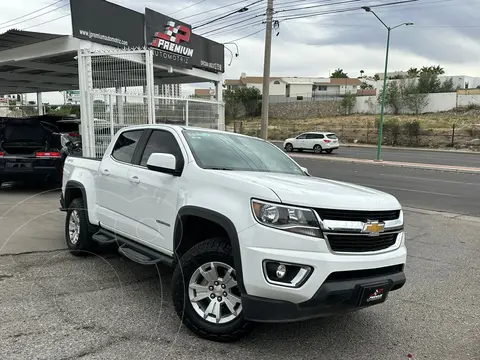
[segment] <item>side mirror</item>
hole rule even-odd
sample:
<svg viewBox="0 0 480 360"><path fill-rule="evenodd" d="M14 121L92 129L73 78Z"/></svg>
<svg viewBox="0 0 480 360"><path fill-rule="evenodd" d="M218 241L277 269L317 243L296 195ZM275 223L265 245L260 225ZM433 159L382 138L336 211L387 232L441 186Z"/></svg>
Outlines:
<svg viewBox="0 0 480 360"><path fill-rule="evenodd" d="M147 164L147 168L150 170L159 172L166 173L178 176L179 175L176 169L176 160L175 156L171 154L161 153L152 153L148 159Z"/></svg>
<svg viewBox="0 0 480 360"><path fill-rule="evenodd" d="M302 170L306 175L310 176L310 175L307 168L305 167L301 167Z"/></svg>

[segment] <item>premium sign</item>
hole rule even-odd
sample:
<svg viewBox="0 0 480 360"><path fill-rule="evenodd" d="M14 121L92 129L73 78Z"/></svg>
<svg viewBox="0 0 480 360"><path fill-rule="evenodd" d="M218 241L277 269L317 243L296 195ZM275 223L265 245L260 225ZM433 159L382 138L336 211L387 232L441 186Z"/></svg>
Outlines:
<svg viewBox="0 0 480 360"><path fill-rule="evenodd" d="M145 33L147 46L155 50L154 57L154 63L170 65L190 69L194 67L214 72L224 72L224 46L201 36L192 33L191 26L182 22L147 8L145 10Z"/></svg>
<svg viewBox="0 0 480 360"><path fill-rule="evenodd" d="M193 57L194 50L188 47L180 44L188 44L190 40L191 34L191 29L183 25L179 25L175 26L175 21L169 21L164 31L165 32L155 32L153 41L149 44L154 48L164 50L178 54L184 56Z"/></svg>

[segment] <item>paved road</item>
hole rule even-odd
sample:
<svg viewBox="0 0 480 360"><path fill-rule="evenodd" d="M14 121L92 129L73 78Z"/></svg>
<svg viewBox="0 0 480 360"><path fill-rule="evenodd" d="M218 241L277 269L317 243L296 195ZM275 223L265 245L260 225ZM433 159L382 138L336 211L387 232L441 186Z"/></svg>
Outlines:
<svg viewBox="0 0 480 360"><path fill-rule="evenodd" d="M367 186L390 193L398 198L402 205L417 208L456 213L475 216L480 216L480 175L455 173L392 167L384 167L376 165L352 164L295 157L296 161L303 166L307 167L312 175L340 181L345 181Z"/></svg>
<svg viewBox="0 0 480 360"><path fill-rule="evenodd" d="M86 360L177 359L329 359L382 360L407 359L410 353L414 359L449 359L476 360L480 358L480 288L476 285L480 283L480 223L429 215L406 212L408 260L406 271L407 285L391 295L385 304L351 314L293 324L261 325L246 339L234 344L213 343L197 338L182 326L172 306L170 285L171 269L143 267L109 252L85 258L76 258L63 250L64 246L63 231L64 214L58 211L58 191L35 196L32 190L3 188L0 192L0 245L9 240L3 250L27 251L43 249L44 253L5 255L7 251L0 251L0 356L2 360L46 359L50 360L79 359Z"/></svg>
<svg viewBox="0 0 480 360"><path fill-rule="evenodd" d="M440 152L404 149L398 149L382 148L382 159L386 161L396 161L403 162L422 163L442 165L467 166L470 167L480 167L480 153L462 153ZM376 148L352 147L341 147L340 149L335 151L331 155L324 154L319 156L334 156L372 160L376 159ZM282 147L282 142L274 142L275 145Z"/></svg>

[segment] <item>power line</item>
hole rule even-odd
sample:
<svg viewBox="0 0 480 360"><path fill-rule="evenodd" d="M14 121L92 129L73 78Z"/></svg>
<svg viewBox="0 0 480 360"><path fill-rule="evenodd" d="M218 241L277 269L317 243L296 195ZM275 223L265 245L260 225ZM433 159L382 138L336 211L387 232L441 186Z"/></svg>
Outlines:
<svg viewBox="0 0 480 360"><path fill-rule="evenodd" d="M239 24L244 22L247 21L254 19L263 15L256 15L249 18L242 20L229 24L223 26L210 31L204 32L206 33L198 34L202 36L209 33L215 32L219 30L225 29L225 28Z"/></svg>
<svg viewBox="0 0 480 360"><path fill-rule="evenodd" d="M222 25L232 23L232 21L237 21L246 19L250 19L255 15L265 15L265 9L257 9L259 10L254 10L250 13L251 12L248 12L242 15L237 16L234 18L229 18L221 20L212 24L206 25L206 28Z"/></svg>
<svg viewBox="0 0 480 360"><path fill-rule="evenodd" d="M356 7L351 7L349 8L338 9L332 10L327 10L319 12L299 14L283 15L276 17L276 20L280 20L284 21L296 19L314 17L324 15L328 15L332 14L343 13L353 11L357 11L362 8ZM369 6L372 8L380 6L389 6L393 5L406 3L418 1L419 0L404 0L400 1Z"/></svg>
<svg viewBox="0 0 480 360"><path fill-rule="evenodd" d="M237 42L243 39L247 38L264 31L267 28L265 27L261 29L247 35L233 40L227 41L230 42Z"/></svg>
<svg viewBox="0 0 480 360"><path fill-rule="evenodd" d="M254 2L241 8L218 17L199 25L192 27L192 29L196 29L200 27L202 27L217 21L225 18L234 14L246 11L248 11L248 7L264 1L265 0L258 0Z"/></svg>
<svg viewBox="0 0 480 360"><path fill-rule="evenodd" d="M59 0L49 5L39 9L32 12L19 17L13 19L2 23L0 23L0 27L1 26L8 23L13 22L17 20L25 17L29 15L33 14L50 7L59 3L65 0ZM11 26L10 24L9 26Z"/></svg>
<svg viewBox="0 0 480 360"><path fill-rule="evenodd" d="M174 14L187 9L194 6L204 2L207 0L201 0L197 2L182 8L173 12L167 15L170 16Z"/></svg>
<svg viewBox="0 0 480 360"><path fill-rule="evenodd" d="M317 5L314 5L297 8L292 8L280 10L276 11L276 13L293 11L311 9L321 7L337 5L351 3L360 1L362 0L343 0L345 1L341 1L334 3L325 3Z"/></svg>
<svg viewBox="0 0 480 360"><path fill-rule="evenodd" d="M25 20L20 21L16 23L1 27L3 28L1 29L7 28L11 28L16 25L29 21L35 19L52 12L60 9L64 7L69 5L69 3L68 3L56 8L49 11Z"/></svg>
<svg viewBox="0 0 480 360"><path fill-rule="evenodd" d="M184 18L179 18L179 20L183 20L189 18L197 17L215 11L225 8L229 7L242 3L246 2L248 0L241 0L233 3L211 9L198 14L191 15L183 17Z"/></svg>
<svg viewBox="0 0 480 360"><path fill-rule="evenodd" d="M228 30L222 31L218 31L214 33L215 32L209 32L208 35L213 36L211 35L216 35L219 33L223 35L226 34L233 32L234 32L248 28L259 26L264 24L264 21L255 21L250 23L249 23L239 26L227 29Z"/></svg>
<svg viewBox="0 0 480 360"><path fill-rule="evenodd" d="M39 26L41 25L55 21L65 17L70 16L70 13L69 13L62 16L58 17L54 19L49 20L42 23L36 24L22 29L20 30L24 30Z"/></svg>

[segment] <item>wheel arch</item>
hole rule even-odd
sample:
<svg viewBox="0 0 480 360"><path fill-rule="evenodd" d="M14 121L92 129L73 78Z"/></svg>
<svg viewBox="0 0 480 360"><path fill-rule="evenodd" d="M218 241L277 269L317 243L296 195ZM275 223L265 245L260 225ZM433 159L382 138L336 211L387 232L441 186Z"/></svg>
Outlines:
<svg viewBox="0 0 480 360"><path fill-rule="evenodd" d="M219 226L224 230L230 241L235 267L237 281L239 288L242 293L246 293L246 292L243 282L242 265L239 240L236 228L232 221L224 215L212 210L195 206L183 206L178 212L175 224L173 242L173 247L174 257L177 258L177 250L181 248L182 244L183 232L182 223L185 223L184 220L191 216L198 218L203 219Z"/></svg>

